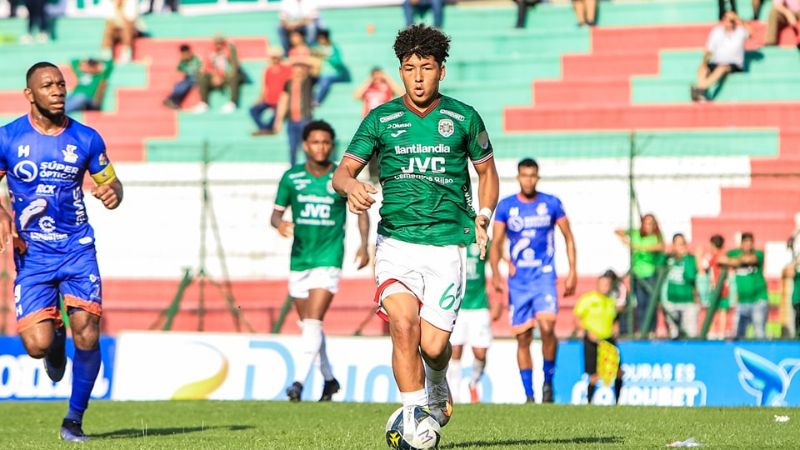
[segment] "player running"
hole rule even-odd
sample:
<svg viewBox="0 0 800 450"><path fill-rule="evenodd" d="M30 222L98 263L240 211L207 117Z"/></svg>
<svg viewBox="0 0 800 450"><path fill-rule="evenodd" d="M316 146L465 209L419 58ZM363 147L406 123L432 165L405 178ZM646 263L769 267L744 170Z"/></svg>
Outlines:
<svg viewBox="0 0 800 450"><path fill-rule="evenodd" d="M429 407L431 415L443 426L449 421L452 406L445 374L451 354L449 340L464 293L467 245L477 242L482 258L487 240L487 230L498 196L498 177L493 158L492 147L482 119L472 107L439 93L439 83L446 76L444 63L449 51L449 38L440 31L419 24L400 31L394 45L406 94L376 108L363 120L334 176L334 188L347 197L350 210L363 215L375 201L372 196L377 190L355 178L373 156L378 158L383 196L376 252L377 301L380 306L379 313L388 322L393 344L392 365L404 408L405 429L413 432L412 413L416 406ZM478 175L479 214L474 213L468 161L472 163Z"/></svg>
<svg viewBox="0 0 800 450"><path fill-rule="evenodd" d="M486 260L480 258L480 250L477 244L471 244L467 249L466 289L461 305L461 309L450 339L452 347L452 355L447 374L448 382L453 387L455 402L459 401L457 394L461 385L462 373L461 358L465 344L472 346L473 362L469 384L470 402L475 403L480 401L477 387L483 375L486 364L487 352L492 340L491 322L497 320L502 312L502 304L494 301L490 314L490 304L486 286Z"/></svg>
<svg viewBox="0 0 800 450"><path fill-rule="evenodd" d="M518 165L519 193L502 199L498 205L493 228L493 241L490 254L494 288L500 292L503 288L503 281L498 269L506 237L510 240L509 252L510 256L508 286L512 331L516 336L518 345L517 360L527 402L534 402L534 396L531 353L532 329L539 324L542 342L544 381L542 392L543 402L553 402L553 382L557 344L555 333L557 302L554 229L557 224L565 239L569 264L569 272L566 279L564 295L569 297L574 293L577 281L576 268L576 250L571 228L560 201L557 197L535 190L539 179L538 164L532 159L524 159Z"/></svg>
<svg viewBox="0 0 800 450"><path fill-rule="evenodd" d="M321 371L325 380L321 401L331 401L333 394L339 391L340 385L333 375L326 351L325 336L322 327L324 316L338 288L344 254L344 241L346 218L346 200L334 191L331 182L336 166L330 159L335 140L335 131L326 121L312 121L303 128L303 144L307 162L295 165L284 173L279 185L270 224L284 237L293 238L290 267L289 292L302 323L302 352L298 362L295 382L285 390L290 401L300 401L304 383L312 368L315 359L319 356ZM368 243L369 219L367 214L363 214L357 219L362 242L356 254L359 270L369 263ZM292 208L292 222L282 220L287 206Z"/></svg>
<svg viewBox="0 0 800 450"><path fill-rule="evenodd" d="M0 251L5 251L10 239L14 241L14 257L17 274L14 287L17 328L27 352L33 358L44 358L44 367L50 379L57 383L64 376L67 360L65 349L66 333L59 308L59 295L63 296L75 345L72 367L72 388L68 412L62 422L60 436L63 440L81 442L89 440L82 430L83 417L101 364L99 342L102 292L94 242L94 232L88 221L82 186L84 175L87 170L96 184L92 194L108 209L115 209L122 201L123 189L107 156L104 141L97 132L65 115L66 88L63 75L56 66L48 62L38 62L27 71L25 95L31 106L30 113L0 128L0 178L7 174L14 219L0 207Z"/></svg>

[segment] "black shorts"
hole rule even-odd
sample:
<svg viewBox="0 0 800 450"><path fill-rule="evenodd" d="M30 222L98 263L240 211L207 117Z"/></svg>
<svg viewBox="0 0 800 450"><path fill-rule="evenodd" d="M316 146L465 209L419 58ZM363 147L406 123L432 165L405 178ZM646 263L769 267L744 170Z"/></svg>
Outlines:
<svg viewBox="0 0 800 450"><path fill-rule="evenodd" d="M597 359L598 343L591 341L588 337L584 337L584 359L585 373L591 375L597 373ZM616 346L616 340L614 337L607 339L608 342Z"/></svg>
<svg viewBox="0 0 800 450"><path fill-rule="evenodd" d="M742 67L736 65L730 64L731 70L732 71L729 73L740 72L743 70ZM706 64L709 71L713 71L719 64L709 62L709 63Z"/></svg>

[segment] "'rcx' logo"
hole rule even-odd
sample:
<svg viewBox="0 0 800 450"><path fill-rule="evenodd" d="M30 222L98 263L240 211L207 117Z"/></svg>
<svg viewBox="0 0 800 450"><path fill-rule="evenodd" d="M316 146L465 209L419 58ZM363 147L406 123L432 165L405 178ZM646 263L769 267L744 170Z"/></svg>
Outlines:
<svg viewBox="0 0 800 450"><path fill-rule="evenodd" d="M13 171L14 175L22 181L25 182L29 182L34 181L37 177L38 173L38 169L35 163L28 160L24 160L19 162L14 166Z"/></svg>
<svg viewBox="0 0 800 450"><path fill-rule="evenodd" d="M733 352L740 369L738 377L742 388L756 398L756 406L779 406L785 404L784 400L793 377L800 369L800 359L784 359L778 365L757 354L737 347Z"/></svg>

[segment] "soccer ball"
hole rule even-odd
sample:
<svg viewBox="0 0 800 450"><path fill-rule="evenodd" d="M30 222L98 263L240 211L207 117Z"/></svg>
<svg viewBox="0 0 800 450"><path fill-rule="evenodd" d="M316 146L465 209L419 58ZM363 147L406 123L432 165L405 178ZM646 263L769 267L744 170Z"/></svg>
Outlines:
<svg viewBox="0 0 800 450"><path fill-rule="evenodd" d="M436 420L432 417L426 408L416 406L413 411L413 423L415 428L412 432L408 433L410 440L406 440L404 431L403 406L396 410L390 417L386 426L386 441L390 449L399 450L417 450L437 448L440 438L440 426Z"/></svg>

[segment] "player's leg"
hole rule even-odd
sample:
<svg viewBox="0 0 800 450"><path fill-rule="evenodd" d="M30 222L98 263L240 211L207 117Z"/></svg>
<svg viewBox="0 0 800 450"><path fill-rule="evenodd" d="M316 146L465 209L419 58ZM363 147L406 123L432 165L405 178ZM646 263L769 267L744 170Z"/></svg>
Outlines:
<svg viewBox="0 0 800 450"><path fill-rule="evenodd" d="M488 347L490 346L492 337L491 332L491 318L488 309L478 309L480 310L469 311L469 327L468 331L469 341L472 347L474 357L469 386L471 401L476 404L480 400L477 388L485 370L487 358Z"/></svg>
<svg viewBox="0 0 800 450"><path fill-rule="evenodd" d="M57 382L63 378L67 359L65 353L66 330L63 325L58 305L58 291L52 282L55 272L51 266L27 259L23 269L19 269L14 288L16 317L18 325L17 329L28 354L32 357L38 359L44 358L44 364L45 370L51 380Z"/></svg>
<svg viewBox="0 0 800 450"><path fill-rule="evenodd" d="M517 343L517 361L521 379L525 393L527 403L534 403L533 372L533 364L530 350L530 346L532 342L532 333L533 329L531 328L518 333L515 336Z"/></svg>
<svg viewBox="0 0 800 450"><path fill-rule="evenodd" d="M426 387L428 395L428 405L432 416L438 421L441 426L445 426L449 421L452 411L452 397L446 377L448 366L452 353L452 348L449 341L450 331L439 328L423 318L420 322L421 334L420 339L420 347L422 358L424 363Z"/></svg>
<svg viewBox="0 0 800 450"><path fill-rule="evenodd" d="M532 331L536 323L534 315L533 304L533 297L529 286L516 287L509 284L509 297L512 331L515 336L517 343L517 359L519 371L526 398L526 402L533 403L534 399L533 378L533 364L530 350L530 346L532 342Z"/></svg>
<svg viewBox="0 0 800 450"><path fill-rule="evenodd" d="M462 381L462 369L461 360L463 353L464 346L467 340L466 335L468 325L463 311L457 321L450 338L452 353L447 372L447 380L452 389L452 394L455 402L460 402L460 396L459 394Z"/></svg>
<svg viewBox="0 0 800 450"><path fill-rule="evenodd" d="M64 298L64 305L69 315L71 330L75 346L72 370L72 390L69 402L69 410L62 423L61 438L65 440L82 442L88 440L82 429L83 418L101 365L101 350L99 345L100 327L100 319L102 311L102 295L101 282L94 249L88 249L85 251L73 254L61 268L64 278L60 285L60 290Z"/></svg>
<svg viewBox="0 0 800 450"><path fill-rule="evenodd" d="M584 371L589 376L587 390L587 403L591 404L596 391L596 384L598 380L597 369L597 353L598 347L597 343L588 338L588 336L584 336L583 342L584 350Z"/></svg>
<svg viewBox="0 0 800 450"><path fill-rule="evenodd" d="M557 314L557 293L555 281L548 282L544 289L534 297L533 304L536 320L539 326L542 342L542 348L544 380L542 390L542 399L543 403L551 403L554 401L553 384L553 380L556 368L555 364L558 342L555 335L555 329Z"/></svg>

